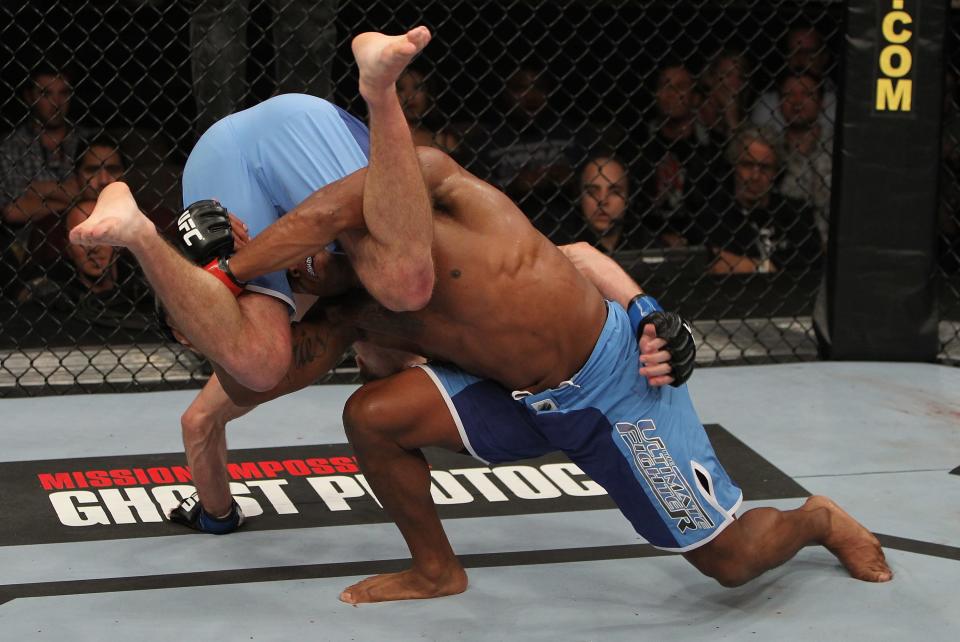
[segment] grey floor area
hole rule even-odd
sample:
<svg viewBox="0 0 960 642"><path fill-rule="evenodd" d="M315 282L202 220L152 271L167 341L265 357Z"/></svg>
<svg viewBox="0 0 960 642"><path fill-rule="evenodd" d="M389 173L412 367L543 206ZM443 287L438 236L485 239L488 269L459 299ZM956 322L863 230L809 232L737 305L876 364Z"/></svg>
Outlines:
<svg viewBox="0 0 960 642"><path fill-rule="evenodd" d="M157 473L181 451L178 416L193 395L189 391L1 400L0 499L9 525L0 528L0 640L61 639L215 640L227 637L242 640L861 640L956 640L960 625L960 475L950 472L960 468L960 369L926 364L807 363L702 369L689 385L702 420L723 429L805 491L830 495L882 538L896 579L878 586L850 579L826 550L806 548L794 560L739 589L725 589L700 575L679 556L654 555L614 509L586 503L569 510L551 509L549 491L491 500L485 508L444 519L452 542L469 567L469 591L444 599L351 607L336 600L340 590L364 575L395 567L406 553L395 527L379 518L308 521L320 505L273 502L275 528L252 528L224 537L180 532L167 523L48 526L55 496L68 497L77 511L56 512L61 521L96 519L96 507L110 504L114 522L133 504L131 489L99 488L79 471L128 466ZM321 385L260 408L230 427L231 448L257 461L323 451L324 445L344 443L339 410L354 387ZM328 483L323 500L332 516L338 500L345 506L363 491L340 476L341 484ZM794 508L802 497L757 498L746 488L744 509L759 505ZM557 484L575 496L588 486ZM588 503L598 497L570 497Z"/></svg>

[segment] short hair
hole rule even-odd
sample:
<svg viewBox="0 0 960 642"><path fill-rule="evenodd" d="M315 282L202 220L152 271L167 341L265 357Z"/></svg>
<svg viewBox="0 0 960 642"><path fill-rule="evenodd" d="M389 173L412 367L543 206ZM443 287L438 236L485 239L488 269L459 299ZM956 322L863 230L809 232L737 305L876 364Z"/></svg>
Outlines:
<svg viewBox="0 0 960 642"><path fill-rule="evenodd" d="M71 64L66 62L61 62L45 59L32 66L28 76L23 87L24 91L35 88L37 84L37 79L42 76L60 76L67 80L71 85L74 77L74 72Z"/></svg>
<svg viewBox="0 0 960 642"><path fill-rule="evenodd" d="M777 94L782 97L784 85L791 79L808 79L812 81L819 98L823 99L824 93L824 89L823 80L815 74L809 71L792 71L788 69L778 78L776 86Z"/></svg>
<svg viewBox="0 0 960 642"><path fill-rule="evenodd" d="M120 144L118 140L108 134L103 133L79 140L74 161L74 172L78 171L85 156L94 147L105 147L113 149L117 152L123 165L124 169L128 169L129 165L128 160L123 152Z"/></svg>
<svg viewBox="0 0 960 642"><path fill-rule="evenodd" d="M766 126L749 125L738 130L728 145L726 151L726 159L731 166L736 166L744 152L753 144L758 142L770 148L776 155L778 169L782 164L785 152L781 139L773 130Z"/></svg>
<svg viewBox="0 0 960 642"><path fill-rule="evenodd" d="M661 60L657 67L656 72L653 76L654 84L654 90L658 90L661 86L666 70L679 68L688 72L695 81L696 77L690 65L684 59L671 55Z"/></svg>
<svg viewBox="0 0 960 642"><path fill-rule="evenodd" d="M789 41L791 36L796 33L803 32L812 32L816 33L821 42L822 47L826 44L824 35L815 22L807 18L804 18L789 25L784 35L783 43L786 50L789 46Z"/></svg>

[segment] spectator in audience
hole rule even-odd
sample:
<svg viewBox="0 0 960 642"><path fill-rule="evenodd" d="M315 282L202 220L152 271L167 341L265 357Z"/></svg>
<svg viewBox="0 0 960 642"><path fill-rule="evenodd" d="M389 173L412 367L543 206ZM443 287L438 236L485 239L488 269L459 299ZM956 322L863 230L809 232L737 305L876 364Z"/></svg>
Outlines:
<svg viewBox="0 0 960 642"><path fill-rule="evenodd" d="M108 136L93 137L89 142L80 142L80 151L75 166L75 170L70 180L76 185L74 203L62 216L47 217L37 225L29 245L29 256L24 263L23 276L28 282L26 292L50 287L47 281L61 279L72 274L63 274L63 262L59 260L62 255L70 256L70 248L65 245L66 235L63 230L65 219L70 216L77 217L86 207L81 208L82 202L94 202L105 186L122 178L125 171L126 164L117 142ZM98 248L97 256L104 254Z"/></svg>
<svg viewBox="0 0 960 642"><path fill-rule="evenodd" d="M733 203L717 212L717 219L709 232L707 245L715 257L709 271L716 274L739 273L761 273L818 268L821 255L821 245L812 210L801 201L784 196L775 190L776 179L781 167L781 146L769 130L749 126L738 133L728 147L728 159L733 167Z"/></svg>
<svg viewBox="0 0 960 642"><path fill-rule="evenodd" d="M822 108L820 117L823 124L831 126L835 123L837 98L835 85L829 76L831 69L831 57L821 34L814 25L808 23L796 24L788 30L784 43L786 51L785 72L808 75L818 80L821 85ZM754 107L751 117L754 124L767 127L778 134L786 125L780 107L780 96L778 90L770 90L763 93Z"/></svg>
<svg viewBox="0 0 960 642"><path fill-rule="evenodd" d="M779 190L787 196L804 201L814 209L822 243L826 246L828 228L832 175L833 127L822 119L822 88L815 77L808 74L789 74L780 81L781 113L786 126L783 136L785 147L784 169Z"/></svg>
<svg viewBox="0 0 960 642"><path fill-rule="evenodd" d="M240 108L247 92L247 62L249 57L247 29L250 13L250 0L197 0L193 5L190 17L191 66L197 110L197 127L200 134L215 122ZM337 38L335 22L339 0L270 0L273 17L271 28L273 36L277 93L305 93L328 99L331 93L330 71Z"/></svg>
<svg viewBox="0 0 960 642"><path fill-rule="evenodd" d="M68 117L72 96L69 73L66 68L48 62L37 66L31 72L21 96L29 111L29 120L12 131L0 144L0 257L0 295L15 296L22 280L20 272L28 253L31 228L28 223L66 208L79 190L72 173L78 138L86 131L71 124Z"/></svg>
<svg viewBox="0 0 960 642"><path fill-rule="evenodd" d="M702 97L698 114L701 125L707 130L711 142L715 145L722 146L726 145L734 131L742 124L749 111L752 99L749 82L752 67L744 52L733 49L723 49L712 58L702 73L700 81Z"/></svg>
<svg viewBox="0 0 960 642"><path fill-rule="evenodd" d="M726 171L716 162L720 154L718 149L709 144L709 135L697 119L699 100L693 75L682 61L667 61L656 73L655 100L658 121L651 125L650 137L643 149L643 156L650 171L646 192L652 204L651 212L646 216L650 226L658 229L660 237L667 246L679 246L703 243L703 232L698 216L703 213L708 196L716 191L719 176Z"/></svg>
<svg viewBox="0 0 960 642"><path fill-rule="evenodd" d="M86 128L74 127L67 118L73 94L67 69L45 64L33 69L22 96L30 111L30 120L13 130L0 145L0 209L3 221L10 225L21 225L29 221L39 219L67 208L79 191L73 172L78 141L90 132Z"/></svg>
<svg viewBox="0 0 960 642"><path fill-rule="evenodd" d="M564 232L551 239L558 244L566 244L576 242L587 242L607 254L625 250L641 249L646 246L649 235L630 214L631 201L630 178L625 164L611 152L599 152L591 155L579 174L580 194L578 201L580 216L569 216Z"/></svg>
<svg viewBox="0 0 960 642"><path fill-rule="evenodd" d="M403 110L404 115L411 130L414 144L420 146L432 146L451 154L459 144L457 138L453 133L444 130L445 124L435 104L435 96L434 87L424 72L417 68L409 67L402 72L397 81L397 91Z"/></svg>
<svg viewBox="0 0 960 642"><path fill-rule="evenodd" d="M574 170L584 159L586 146L580 141L596 141L585 124L567 121L560 111L550 106L549 99L554 87L543 69L527 64L518 69L508 78L502 98L504 112L502 121L484 128L486 140L481 142L480 167L473 168L475 172L507 193L543 233L550 237L556 233L569 211L569 204L574 190Z"/></svg>

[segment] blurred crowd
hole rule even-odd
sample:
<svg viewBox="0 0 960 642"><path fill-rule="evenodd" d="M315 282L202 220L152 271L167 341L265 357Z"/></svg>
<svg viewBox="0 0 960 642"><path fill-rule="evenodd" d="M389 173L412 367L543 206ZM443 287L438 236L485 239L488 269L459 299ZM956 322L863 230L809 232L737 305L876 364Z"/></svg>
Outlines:
<svg viewBox="0 0 960 642"><path fill-rule="evenodd" d="M520 64L503 82L495 109L475 110L496 116L460 123L444 115L437 95L450 89L425 56L400 76L397 88L415 143L444 149L471 171L509 194L537 228L557 244L585 241L622 260L627 267L654 265L695 276L772 273L817 274L825 258L829 230L837 89L833 76L835 56L815 23L791 24L780 44L779 75L761 84L754 63L743 49L721 48L695 69L685 58L664 56L648 75L651 100L639 128L585 121L566 108L567 96L554 84L558 70L535 64ZM110 247L81 248L68 243L69 230L87 217L100 190L114 180L128 180L139 160L127 139L70 120L74 75L69 66L47 62L33 68L20 93L30 117L3 136L0 148L0 297L24 305L118 323L151 305L142 280L125 257ZM191 18L190 33L197 135L215 121L239 109L246 91L244 68L249 52L231 35L250 17L201 2ZM336 1L289 4L274 27L277 42L276 91L299 91L328 97L333 89L328 67L338 38L331 27ZM955 101L956 81L948 77L943 149L946 197L941 215L944 269L960 271L960 200L953 177L960 169L960 112ZM167 201L147 212L168 227L179 204ZM174 182L163 172L142 179ZM164 193L178 193L175 181Z"/></svg>

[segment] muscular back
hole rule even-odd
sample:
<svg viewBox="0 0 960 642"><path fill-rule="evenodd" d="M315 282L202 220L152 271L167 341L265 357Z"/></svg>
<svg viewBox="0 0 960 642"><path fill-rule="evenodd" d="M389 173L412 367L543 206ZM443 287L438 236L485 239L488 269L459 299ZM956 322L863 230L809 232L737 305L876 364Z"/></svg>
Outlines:
<svg viewBox="0 0 960 642"><path fill-rule="evenodd" d="M444 153L423 147L419 151L422 170L434 205L434 232L433 255L437 279L428 307L411 313L392 313L376 305L361 312L357 323L371 341L386 346L404 348L440 360L453 362L472 373L493 379L512 389L537 390L556 385L572 375L586 362L604 323L605 309L600 295L549 240L542 236L504 193L466 172Z"/></svg>

